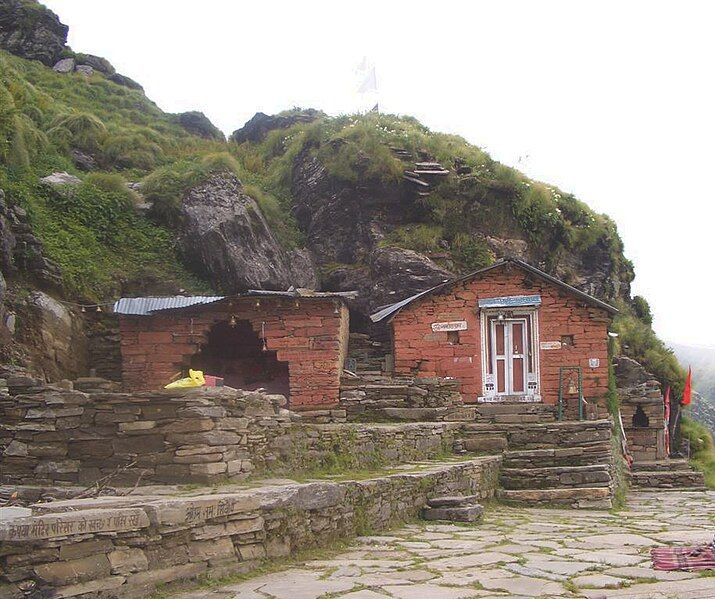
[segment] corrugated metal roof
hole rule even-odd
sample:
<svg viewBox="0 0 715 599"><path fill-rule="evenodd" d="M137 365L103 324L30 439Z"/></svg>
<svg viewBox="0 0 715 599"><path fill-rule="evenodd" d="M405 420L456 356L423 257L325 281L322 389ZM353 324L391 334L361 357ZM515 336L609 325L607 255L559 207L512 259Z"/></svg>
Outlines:
<svg viewBox="0 0 715 599"><path fill-rule="evenodd" d="M398 311L404 306L405 306L421 296L432 291L430 289L409 297L383 308L370 316L371 320L374 322L378 322Z"/></svg>
<svg viewBox="0 0 715 599"><path fill-rule="evenodd" d="M160 311L185 309L194 306L218 302L229 298L254 297L277 297L309 299L314 298L335 298L343 300L356 297L357 293L353 291L339 292L320 292L304 289L292 289L285 291L259 290L249 290L243 293L230 296L184 296L154 297L120 298L114 305L114 312L118 314L141 316L149 315Z"/></svg>
<svg viewBox="0 0 715 599"><path fill-rule="evenodd" d="M394 316L404 307L424 296L432 294L451 287L461 282L468 281L496 268L502 267L507 264L512 264L552 283L580 298L585 302L605 310L611 314L618 314L618 309L540 270L517 258L507 258L462 277L451 280L426 290L386 307L371 315L371 321L377 322Z"/></svg>
<svg viewBox="0 0 715 599"><path fill-rule="evenodd" d="M184 308L196 305L211 303L224 299L224 296L171 296L169 297L154 297L120 298L114 305L114 312L118 314L131 315L148 315L157 311L171 309Z"/></svg>
<svg viewBox="0 0 715 599"><path fill-rule="evenodd" d="M478 302L479 307L484 308L505 308L541 305L541 295L520 295L518 296L511 296L480 299Z"/></svg>

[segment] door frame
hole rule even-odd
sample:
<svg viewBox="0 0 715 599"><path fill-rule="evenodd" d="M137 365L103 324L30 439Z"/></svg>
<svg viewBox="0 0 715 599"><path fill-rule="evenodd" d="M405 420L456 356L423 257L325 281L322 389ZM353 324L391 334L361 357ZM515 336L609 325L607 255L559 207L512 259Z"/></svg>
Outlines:
<svg viewBox="0 0 715 599"><path fill-rule="evenodd" d="M495 393L498 396L526 395L527 391L528 367L527 363L529 354L528 333L529 319L524 315L520 316L513 316L502 320L492 319L490 323L490 334L489 341L491 345L490 351L491 357L491 371L496 374L498 370L498 363L501 359L504 363L504 391L500 393L498 389L498 381ZM514 359L518 355L514 353L514 326L517 322L522 325L521 343L523 351L517 357L522 360L522 380L521 391L514 391ZM500 357L496 352L497 341L496 336L496 330L499 325L505 326L504 335L504 352Z"/></svg>
<svg viewBox="0 0 715 599"><path fill-rule="evenodd" d="M541 394L539 325L538 308L516 308L507 310L492 308L481 308L480 316L481 357L480 361L482 386L482 395L477 398L477 402L501 402L507 399L511 401L541 402ZM524 333L526 340L525 349L529 349L528 340L531 336L531 361L525 353L524 366L524 374L525 384L523 393L516 394L496 393L496 358L492 355L493 365L493 373L489 373L488 363L491 352L489 345L492 336L488 327L493 327L495 321L492 317L498 316L501 312L504 316L504 320L509 321L519 320L526 321Z"/></svg>

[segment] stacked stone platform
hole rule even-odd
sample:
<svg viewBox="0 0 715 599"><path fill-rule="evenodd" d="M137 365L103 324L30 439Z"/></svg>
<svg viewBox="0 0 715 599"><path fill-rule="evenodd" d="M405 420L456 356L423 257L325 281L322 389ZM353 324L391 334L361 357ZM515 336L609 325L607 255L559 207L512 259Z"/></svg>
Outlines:
<svg viewBox="0 0 715 599"><path fill-rule="evenodd" d="M428 500L427 505L422 512L422 518L429 521L473 522L481 521L483 514L483 507L477 503L478 495L471 495L469 496L454 496L436 497Z"/></svg>
<svg viewBox="0 0 715 599"><path fill-rule="evenodd" d="M516 424L464 424L462 442L466 451L503 452L503 467L500 474L501 489L498 495L501 499L532 504L558 504L581 508L606 508L611 506L613 491L611 442L611 420L604 420Z"/></svg>
<svg viewBox="0 0 715 599"><path fill-rule="evenodd" d="M344 376L341 383L340 408L345 410L348 421L378 422L383 421L401 422L410 421L473 421L476 417L476 406L464 406L458 380L433 377L389 377L381 375L364 374L359 377Z"/></svg>
<svg viewBox="0 0 715 599"><path fill-rule="evenodd" d="M665 459L663 460L634 462L629 476L631 484L636 487L666 490L706 490L703 473L693 469L685 459Z"/></svg>
<svg viewBox="0 0 715 599"><path fill-rule="evenodd" d="M67 597L142 597L152 593L157 585L207 575L218 576L255 569L263 558L285 557L305 548L325 546L336 540L371 530L378 531L418 515L430 497L445 495L472 495L481 500L495 496L500 457L483 457L469 460L415 465L398 474L378 474L368 480L318 481L303 483L267 484L253 489L224 487L218 492L206 489L189 494L162 495L133 493L129 496L59 501L22 508L6 508L8 515L0 523L0 539L3 549L0 559L0 596L15 599L28 596Z"/></svg>

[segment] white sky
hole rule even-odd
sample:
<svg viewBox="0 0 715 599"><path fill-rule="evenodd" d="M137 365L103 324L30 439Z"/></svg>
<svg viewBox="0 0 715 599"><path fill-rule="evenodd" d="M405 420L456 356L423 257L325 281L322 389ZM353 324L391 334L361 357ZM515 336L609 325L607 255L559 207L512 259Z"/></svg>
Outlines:
<svg viewBox="0 0 715 599"><path fill-rule="evenodd" d="M714 5L707 2L515 1L424 2L418 1L302 2L203 0L44 0L70 28L69 43L75 49L107 57L121 72L141 82L150 98L166 111L201 110L227 133L239 127L257 111L272 113L294 106L315 107L334 115L359 109L353 71L364 55L376 62L381 111L413 115L433 130L457 133L534 178L553 183L615 219L638 274L633 289L651 302L659 335L674 342L715 345L712 278L714 195L710 177L715 163L715 99L713 91Z"/></svg>

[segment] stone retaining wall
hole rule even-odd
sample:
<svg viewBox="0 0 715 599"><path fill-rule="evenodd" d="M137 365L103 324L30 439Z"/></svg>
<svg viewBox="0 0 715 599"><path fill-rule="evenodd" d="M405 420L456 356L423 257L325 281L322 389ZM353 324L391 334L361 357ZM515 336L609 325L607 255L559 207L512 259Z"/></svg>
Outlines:
<svg viewBox="0 0 715 599"><path fill-rule="evenodd" d="M268 487L209 495L174 497L137 496L61 501L33 506L32 510L16 507L0 525L0 540L2 544L0 596L15 599L33 593L45 597L141 597L150 593L159 584L205 575L216 576L252 570L264 559L290 555L299 550L327 545L335 540L379 530L416 516L429 497L451 494L476 494L484 499L493 497L496 488L500 457L486 457L362 481L320 482Z"/></svg>
<svg viewBox="0 0 715 599"><path fill-rule="evenodd" d="M303 424L297 416L281 408L284 397L220 388L135 393L83 392L37 386L37 381L10 379L12 395L0 395L0 481L7 483L41 485L57 484L86 485L112 474L111 485L125 485L161 483L213 483L227 479L243 479L253 473L288 473L361 469L438 457L459 448L457 428L447 423L391 424Z"/></svg>

